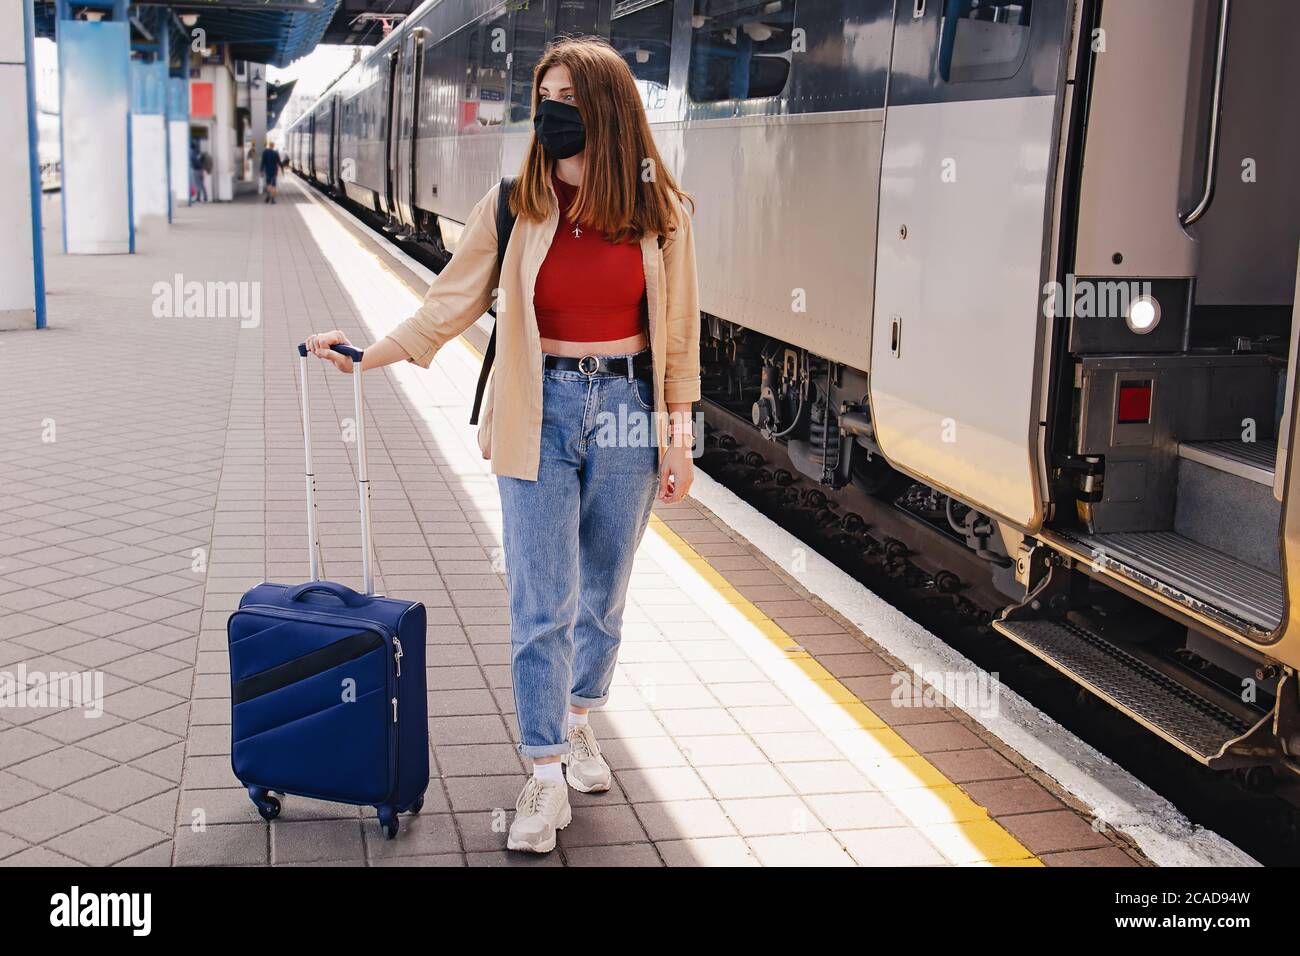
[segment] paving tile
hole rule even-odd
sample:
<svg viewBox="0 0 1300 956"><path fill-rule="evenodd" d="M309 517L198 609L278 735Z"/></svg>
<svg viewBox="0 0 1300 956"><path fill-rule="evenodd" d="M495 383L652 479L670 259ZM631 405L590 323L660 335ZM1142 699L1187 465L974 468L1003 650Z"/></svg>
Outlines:
<svg viewBox="0 0 1300 956"><path fill-rule="evenodd" d="M752 867L760 865L757 858L750 849L745 840L739 837L717 837L685 840L658 841L655 845L666 865L673 867L702 866L741 866Z"/></svg>
<svg viewBox="0 0 1300 956"><path fill-rule="evenodd" d="M1035 855L1067 850L1083 850L1109 845L1110 841L1105 835L1094 830L1079 816L1071 811L1063 810L1001 816L998 822Z"/></svg>
<svg viewBox="0 0 1300 956"><path fill-rule="evenodd" d="M895 867L902 866L923 866L946 865L948 861L921 833L908 827L886 827L861 830L837 830L835 835L859 865Z"/></svg>
<svg viewBox="0 0 1300 956"><path fill-rule="evenodd" d="M5 771L0 771L0 811L4 810L33 799L47 792L46 788Z"/></svg>
<svg viewBox="0 0 1300 956"><path fill-rule="evenodd" d="M602 753L613 770L684 766L688 762L684 750L671 738L666 736L620 739L608 739L601 742Z"/></svg>
<svg viewBox="0 0 1300 956"><path fill-rule="evenodd" d="M363 855L362 823L355 820L316 820L297 822L277 821L270 826L271 833L272 861L276 863L307 862L360 859ZM213 827L209 831L220 829Z"/></svg>
<svg viewBox="0 0 1300 956"><path fill-rule="evenodd" d="M747 837L778 834L802 834L825 829L806 802L796 796L776 796L721 800L721 805L738 832Z"/></svg>
<svg viewBox="0 0 1300 956"><path fill-rule="evenodd" d="M1043 854L1040 858L1045 865L1053 867L1131 867L1142 865L1117 847L1108 846L1094 849Z"/></svg>
<svg viewBox="0 0 1300 956"><path fill-rule="evenodd" d="M391 840L386 837L376 821L367 819L362 828L366 857L371 863L409 856L434 856L448 854L460 855L461 845L452 814L422 813L418 815L402 814L399 818L399 834Z"/></svg>
<svg viewBox="0 0 1300 956"><path fill-rule="evenodd" d="M518 796L527 778L523 774L501 776L449 778L444 782L447 789L451 807L457 813L472 811L487 811L506 807L512 814Z"/></svg>
<svg viewBox="0 0 1300 956"><path fill-rule="evenodd" d="M788 867L845 867L854 865L854 860L829 833L813 832L752 837L747 840L752 850L762 865Z"/></svg>
<svg viewBox="0 0 1300 956"><path fill-rule="evenodd" d="M669 710L660 712L657 717L667 732L680 740L693 736L711 736L723 734L733 734L741 732L741 728L731 713L722 708L701 708L703 709Z"/></svg>
<svg viewBox="0 0 1300 956"><path fill-rule="evenodd" d="M89 751L74 747L63 747L9 768L10 772L49 790L57 790L69 784L113 767L114 762Z"/></svg>
<svg viewBox="0 0 1300 956"><path fill-rule="evenodd" d="M757 763L764 760L764 755L752 739L745 735L737 734L708 736L693 736L682 740L681 751L694 767L733 765Z"/></svg>
<svg viewBox="0 0 1300 956"><path fill-rule="evenodd" d="M562 856L558 853L545 854L517 853L502 850L491 852L466 852L466 865L473 867L538 867L563 866Z"/></svg>
<svg viewBox="0 0 1300 956"><path fill-rule="evenodd" d="M525 768L523 760L511 743L495 744L476 744L436 746L434 750L438 768L443 777L499 775L505 775L523 772Z"/></svg>
<svg viewBox="0 0 1300 956"><path fill-rule="evenodd" d="M977 781L1014 778L1020 776L1020 772L1010 761L991 749L984 749L935 753L928 756L929 762L951 781L958 784L964 784Z"/></svg>
<svg viewBox="0 0 1300 956"><path fill-rule="evenodd" d="M172 788L172 784L167 780L131 767L119 766L102 773L79 781L64 788L66 793L109 812L115 812Z"/></svg>
<svg viewBox="0 0 1300 956"><path fill-rule="evenodd" d="M791 786L772 765L764 763L699 767L697 771L715 798L722 800L741 798L781 796L793 793Z"/></svg>
<svg viewBox="0 0 1300 956"><path fill-rule="evenodd" d="M7 867L80 867L85 865L71 858L55 852L45 847L29 847L28 849L10 856L0 859L0 866Z"/></svg>
<svg viewBox="0 0 1300 956"><path fill-rule="evenodd" d="M866 792L804 794L805 802L825 825L834 831L908 826L908 821L888 798L881 794Z"/></svg>
<svg viewBox="0 0 1300 956"><path fill-rule="evenodd" d="M60 793L49 793L35 799L0 812L0 830L33 843L42 843L62 833L69 831L102 815L101 811L83 802Z"/></svg>
<svg viewBox="0 0 1300 956"><path fill-rule="evenodd" d="M648 769L627 769L614 771L616 778L631 803L696 800L709 797L710 793L697 771L689 767L677 766Z"/></svg>
<svg viewBox="0 0 1300 956"><path fill-rule="evenodd" d="M815 730L808 732L785 732L752 734L753 740L769 759L776 762L787 763L802 761L823 761L840 759L843 755L830 739Z"/></svg>
<svg viewBox="0 0 1300 956"><path fill-rule="evenodd" d="M963 789L995 818L1010 814L1027 813L1049 810L1064 809L1060 800L1031 779L1021 777L1001 780L971 782L964 785Z"/></svg>
<svg viewBox="0 0 1300 956"><path fill-rule="evenodd" d="M573 847L609 844L623 844L648 840L646 834L631 806L626 804L612 806L592 805L573 808L573 822L559 834L559 844L565 847Z"/></svg>
<svg viewBox="0 0 1300 956"><path fill-rule="evenodd" d="M254 823L223 825L219 826L209 825L202 829L184 827L176 832L174 862L181 866L265 865L270 862L268 826L261 821ZM358 833L358 851L360 846Z"/></svg>
<svg viewBox="0 0 1300 956"><path fill-rule="evenodd" d="M986 745L978 736L956 721L901 726L897 728L898 733L920 753L929 754L944 751L983 749Z"/></svg>
<svg viewBox="0 0 1300 956"><path fill-rule="evenodd" d="M681 800L650 803L634 804L634 811L652 841L657 842L734 835L736 830L718 802L711 800Z"/></svg>
<svg viewBox="0 0 1300 956"><path fill-rule="evenodd" d="M176 827L178 798L179 794L174 789L169 789L150 798L122 809L119 814L123 817L152 828L164 834L171 835Z"/></svg>
<svg viewBox="0 0 1300 956"><path fill-rule="evenodd" d="M9 834L0 833L0 861L29 848L29 844Z"/></svg>
<svg viewBox="0 0 1300 956"><path fill-rule="evenodd" d="M778 769L791 782L795 791L801 794L855 793L864 795L875 787L850 761L841 760L807 761L783 763L778 764Z"/></svg>
<svg viewBox="0 0 1300 956"><path fill-rule="evenodd" d="M466 866L466 859L462 854L415 855L376 859L370 865L383 867L392 866L427 867L461 867Z"/></svg>
<svg viewBox="0 0 1300 956"><path fill-rule="evenodd" d="M166 835L122 816L106 816L52 839L47 844L48 848L84 863L95 866L107 866L136 855L152 847L165 843L170 856L170 841Z"/></svg>
<svg viewBox="0 0 1300 956"><path fill-rule="evenodd" d="M562 851L568 865L579 867L587 866L602 867L659 867L664 865L654 845L649 843L618 845L566 847ZM568 831L562 832L562 838Z"/></svg>

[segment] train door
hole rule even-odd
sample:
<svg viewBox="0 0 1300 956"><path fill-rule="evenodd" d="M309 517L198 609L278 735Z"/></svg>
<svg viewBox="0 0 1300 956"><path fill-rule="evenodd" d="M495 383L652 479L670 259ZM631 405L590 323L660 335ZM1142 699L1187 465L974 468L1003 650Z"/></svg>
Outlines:
<svg viewBox="0 0 1300 956"><path fill-rule="evenodd" d="M1041 525L1044 510L1040 461L1040 353L1044 327L1042 292L1046 280L1058 126L1072 4L1065 0L900 0L895 5L894 35L882 154L870 392L876 439L891 464L976 507L1031 530Z"/></svg>
<svg viewBox="0 0 1300 956"><path fill-rule="evenodd" d="M390 133L390 154L393 173L393 207L398 221L406 227L414 226L414 186L416 131L418 116L418 72L422 51L424 30L416 27L403 38L397 72L397 92Z"/></svg>
<svg viewBox="0 0 1300 956"><path fill-rule="evenodd" d="M401 50L400 46L394 46L387 54L387 71L385 97L387 108L384 113L385 121L385 184L383 200L383 211L391 217L396 217L395 202L397 167L397 138L394 134L396 110L400 80Z"/></svg>
<svg viewBox="0 0 1300 956"><path fill-rule="evenodd" d="M336 95L332 98L330 108L330 139L329 182L342 192L343 186L340 171L340 160L342 121L342 98Z"/></svg>
<svg viewBox="0 0 1300 956"><path fill-rule="evenodd" d="M316 117L314 113L308 119L306 135L307 136L306 147L305 167L310 178L315 179L316 172L315 151L315 137Z"/></svg>

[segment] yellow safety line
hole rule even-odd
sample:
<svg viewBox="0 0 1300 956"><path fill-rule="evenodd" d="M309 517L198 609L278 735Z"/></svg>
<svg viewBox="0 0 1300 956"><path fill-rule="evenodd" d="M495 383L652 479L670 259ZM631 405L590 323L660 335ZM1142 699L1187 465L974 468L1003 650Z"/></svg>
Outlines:
<svg viewBox="0 0 1300 956"><path fill-rule="evenodd" d="M656 515L652 515L649 529L678 554L718 595L745 618L779 652L822 692L825 699L853 729L863 732L882 755L883 772L874 780L895 806L953 861L968 864L990 863L1001 866L1042 866L1041 861L911 746L776 623L739 592L721 573Z"/></svg>
<svg viewBox="0 0 1300 956"><path fill-rule="evenodd" d="M931 764L777 624L732 586L712 565L656 515L652 514L648 530L679 555L721 599L737 611L819 691L848 726L866 734L872 747L880 753L884 765L873 781L914 825L953 862L970 865L989 864L1000 866L1043 866L1041 861L989 815L987 811ZM454 340L482 361L482 353L462 335Z"/></svg>

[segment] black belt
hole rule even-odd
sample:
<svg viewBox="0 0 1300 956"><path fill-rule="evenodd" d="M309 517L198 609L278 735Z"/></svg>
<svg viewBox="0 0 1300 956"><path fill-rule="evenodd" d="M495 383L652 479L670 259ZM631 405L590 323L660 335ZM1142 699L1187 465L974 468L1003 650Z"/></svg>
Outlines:
<svg viewBox="0 0 1300 956"><path fill-rule="evenodd" d="M628 375L628 362L632 362L632 373L634 377L649 377L652 373L652 361L650 349L645 349L631 356L599 356L591 355L576 357L549 354L544 354L544 368L565 371L578 371L591 377L598 374L624 376Z"/></svg>

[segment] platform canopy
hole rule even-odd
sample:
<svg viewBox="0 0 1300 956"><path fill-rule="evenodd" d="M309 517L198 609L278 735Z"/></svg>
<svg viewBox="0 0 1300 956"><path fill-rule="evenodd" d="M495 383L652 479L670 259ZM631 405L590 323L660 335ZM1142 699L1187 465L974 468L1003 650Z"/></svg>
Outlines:
<svg viewBox="0 0 1300 956"><path fill-rule="evenodd" d="M184 33L202 29L205 45L228 44L232 58L283 67L312 51L322 40L342 0L149 0L130 4L130 16L134 19L137 13L147 7L169 9L175 16L175 22ZM37 35L55 36L56 3L52 0L36 0ZM110 0L64 0L63 6L73 17L96 14L113 6Z"/></svg>

